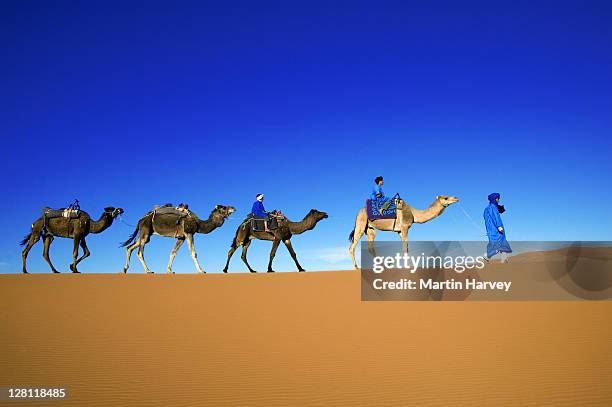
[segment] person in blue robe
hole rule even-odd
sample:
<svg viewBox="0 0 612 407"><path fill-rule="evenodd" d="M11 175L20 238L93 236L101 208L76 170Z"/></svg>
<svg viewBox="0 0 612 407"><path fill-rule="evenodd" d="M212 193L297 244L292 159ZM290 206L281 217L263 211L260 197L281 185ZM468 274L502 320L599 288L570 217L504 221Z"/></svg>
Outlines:
<svg viewBox="0 0 612 407"><path fill-rule="evenodd" d="M392 202L388 197L386 197L382 188L384 184L384 180L382 176L379 176L374 179L375 185L372 194L371 192L371 197L372 201L377 202L377 206L379 207L379 211L381 214L388 209Z"/></svg>
<svg viewBox="0 0 612 407"><path fill-rule="evenodd" d="M489 242L487 246L486 260L490 259L495 255L499 253L501 254L501 259L504 264L507 260L507 253L513 252L506 238L506 232L500 214L506 211L503 205L499 205L500 195L499 193L493 193L488 196L489 204L485 209L483 215L488 238Z"/></svg>
<svg viewBox="0 0 612 407"><path fill-rule="evenodd" d="M268 213L265 209L263 204L264 196L263 194L259 194L256 196L256 200L253 204L252 209L252 215L257 218L267 218L269 214Z"/></svg>

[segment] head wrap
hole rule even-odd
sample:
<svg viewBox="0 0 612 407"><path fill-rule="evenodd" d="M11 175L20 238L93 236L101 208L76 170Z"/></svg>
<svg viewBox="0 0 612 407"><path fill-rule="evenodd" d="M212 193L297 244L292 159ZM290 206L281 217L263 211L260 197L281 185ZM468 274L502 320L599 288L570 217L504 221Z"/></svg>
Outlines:
<svg viewBox="0 0 612 407"><path fill-rule="evenodd" d="M503 205L499 205L497 201L498 198L500 198L500 194L498 193L491 193L488 197L489 202L497 207L498 211L500 214L505 212L505 208Z"/></svg>
<svg viewBox="0 0 612 407"><path fill-rule="evenodd" d="M496 200L501 197L499 193L490 193L492 194L488 195L488 199L490 203L495 204L497 203Z"/></svg>
<svg viewBox="0 0 612 407"><path fill-rule="evenodd" d="M259 194L256 196L256 200L261 201L264 197L264 195L263 194Z"/></svg>

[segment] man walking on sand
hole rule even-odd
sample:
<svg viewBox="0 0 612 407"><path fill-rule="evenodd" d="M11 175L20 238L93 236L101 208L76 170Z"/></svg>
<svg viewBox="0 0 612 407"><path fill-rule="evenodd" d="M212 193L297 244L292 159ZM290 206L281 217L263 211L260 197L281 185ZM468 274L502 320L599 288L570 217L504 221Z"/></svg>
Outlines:
<svg viewBox="0 0 612 407"><path fill-rule="evenodd" d="M500 252L502 264L507 262L507 253L511 253L512 250L506 238L506 232L503 225L500 214L506 211L503 205L499 205L500 197L500 193L493 193L488 196L489 204L485 209L483 214L489 242L487 246L487 252L484 259L487 261Z"/></svg>

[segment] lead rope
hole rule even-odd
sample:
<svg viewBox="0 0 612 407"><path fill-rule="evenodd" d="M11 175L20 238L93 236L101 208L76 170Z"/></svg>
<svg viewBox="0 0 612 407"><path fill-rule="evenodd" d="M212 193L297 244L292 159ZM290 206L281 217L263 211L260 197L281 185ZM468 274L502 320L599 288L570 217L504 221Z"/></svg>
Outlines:
<svg viewBox="0 0 612 407"><path fill-rule="evenodd" d="M474 220L464 208L461 203L462 202L458 202L458 205L464 214L470 221L473 226L479 231L479 236L482 237L487 237L487 235L485 232L483 235L483 230Z"/></svg>
<svg viewBox="0 0 612 407"><path fill-rule="evenodd" d="M126 222L123 218L121 214L119 214L118 217L119 221L125 225L129 227L137 227L134 225L132 225Z"/></svg>

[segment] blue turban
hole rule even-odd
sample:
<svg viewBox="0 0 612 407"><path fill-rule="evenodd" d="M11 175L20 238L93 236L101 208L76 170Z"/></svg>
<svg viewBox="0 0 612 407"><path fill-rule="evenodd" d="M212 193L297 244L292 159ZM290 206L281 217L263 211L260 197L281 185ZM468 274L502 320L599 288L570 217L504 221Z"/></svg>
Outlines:
<svg viewBox="0 0 612 407"><path fill-rule="evenodd" d="M490 203L496 205L497 207L497 203L496 200L501 197L499 193L490 193L492 194L488 195L488 199Z"/></svg>

